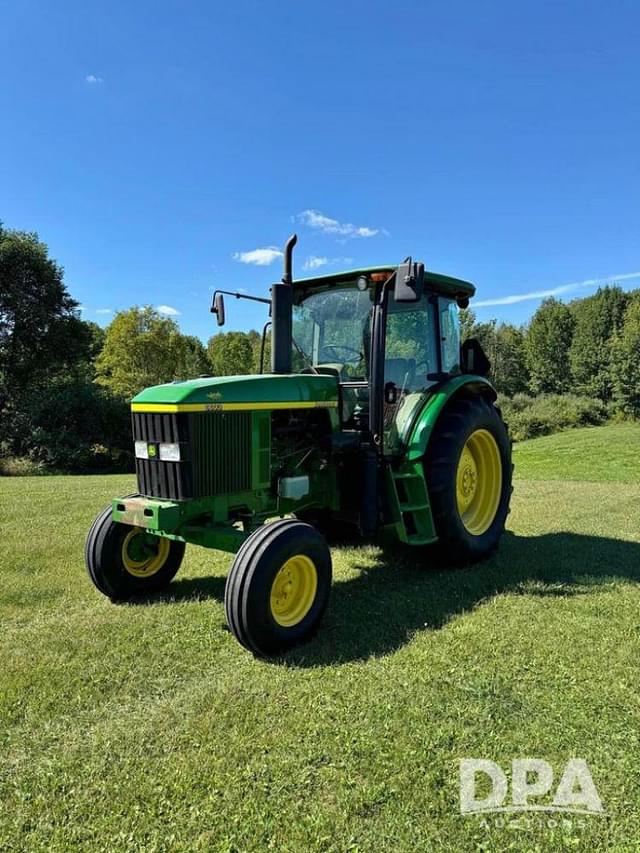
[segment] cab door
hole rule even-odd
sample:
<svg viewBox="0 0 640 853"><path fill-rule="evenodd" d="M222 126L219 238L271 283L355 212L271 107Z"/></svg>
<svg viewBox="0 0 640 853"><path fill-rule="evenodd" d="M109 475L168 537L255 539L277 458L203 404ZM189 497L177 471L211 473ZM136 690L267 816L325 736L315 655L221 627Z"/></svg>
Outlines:
<svg viewBox="0 0 640 853"><path fill-rule="evenodd" d="M434 384L434 377L439 371L439 363L436 332L436 310L432 298L426 294L417 303L397 303L390 299L387 308L383 395L383 432L385 453L393 454L401 451L412 416L421 405L429 388Z"/></svg>

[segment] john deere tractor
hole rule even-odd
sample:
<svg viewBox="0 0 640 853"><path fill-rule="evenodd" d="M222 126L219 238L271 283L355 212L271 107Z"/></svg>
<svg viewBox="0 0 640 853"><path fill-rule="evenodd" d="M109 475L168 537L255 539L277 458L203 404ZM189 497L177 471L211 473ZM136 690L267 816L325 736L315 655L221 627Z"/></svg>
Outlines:
<svg viewBox="0 0 640 853"><path fill-rule="evenodd" d="M271 314L262 336L271 346L271 371L267 374L199 378L150 387L131 401L138 492L115 500L95 519L86 543L86 564L94 585L113 601L156 592L168 586L180 567L187 543L235 554L225 588L225 612L230 630L247 649L260 656L277 654L312 635L329 603L332 565L328 541L346 527L366 541L389 536L415 549L415 561L463 564L482 559L498 546L509 508L512 469L509 435L495 404L496 394L487 377L489 363L475 340L460 344L458 309L467 306L476 289L470 283L425 270L424 265L409 258L399 265L363 269L293 281L292 274L293 235L285 246L283 280L271 286L269 299L230 294L267 303ZM211 309L224 324L224 291L218 291Z"/></svg>

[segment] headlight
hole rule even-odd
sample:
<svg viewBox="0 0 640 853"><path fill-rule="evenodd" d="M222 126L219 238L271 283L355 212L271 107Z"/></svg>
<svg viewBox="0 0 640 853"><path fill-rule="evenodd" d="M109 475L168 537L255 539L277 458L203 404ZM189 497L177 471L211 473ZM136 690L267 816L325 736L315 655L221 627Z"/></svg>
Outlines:
<svg viewBox="0 0 640 853"><path fill-rule="evenodd" d="M167 461L176 462L180 461L180 447L178 443L161 443L159 446L159 456L162 461Z"/></svg>
<svg viewBox="0 0 640 853"><path fill-rule="evenodd" d="M136 458L143 459L149 459L148 446L146 441L135 441L135 454Z"/></svg>

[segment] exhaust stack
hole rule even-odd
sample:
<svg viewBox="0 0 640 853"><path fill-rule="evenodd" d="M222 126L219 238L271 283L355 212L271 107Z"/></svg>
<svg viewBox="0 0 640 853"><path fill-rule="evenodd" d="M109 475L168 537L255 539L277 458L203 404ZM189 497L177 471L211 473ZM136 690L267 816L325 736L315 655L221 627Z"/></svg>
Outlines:
<svg viewBox="0 0 640 853"><path fill-rule="evenodd" d="M281 283L272 285L271 292L272 339L271 360L272 374L288 374L292 372L292 319L293 291L292 287L293 279L293 250L297 242L297 235L293 234L287 241L284 250L284 269Z"/></svg>

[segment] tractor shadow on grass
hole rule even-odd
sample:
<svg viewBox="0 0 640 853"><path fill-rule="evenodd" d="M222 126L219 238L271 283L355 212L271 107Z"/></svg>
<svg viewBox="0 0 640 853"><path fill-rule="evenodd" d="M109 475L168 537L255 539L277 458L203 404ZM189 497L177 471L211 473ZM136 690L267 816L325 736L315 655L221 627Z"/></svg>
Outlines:
<svg viewBox="0 0 640 853"><path fill-rule="evenodd" d="M508 532L502 538L499 550L487 561L462 569L442 568L429 554L393 545L378 547L349 547L346 553L351 568L358 572L357 577L344 581L334 581L328 610L316 636L280 658L271 659L274 664L306 668L355 661L389 654L408 643L416 632L435 630L500 593L531 595L548 598L588 594L593 588L617 580L640 583L640 543L564 532L525 537ZM224 601L225 576L175 579L166 591L136 600L130 604L171 603L212 599Z"/></svg>
<svg viewBox="0 0 640 853"><path fill-rule="evenodd" d="M334 583L328 611L315 638L279 659L280 664L301 667L312 667L358 660L389 654L406 644L416 632L438 629L455 617L469 611L501 592L548 597L586 595L595 587L615 581L640 582L640 543L561 532L528 537L506 533L496 554L486 561L464 569L444 569L426 559L421 567L414 552L390 546L375 552L372 565L371 550L367 551L367 565L358 565L358 548L350 552L350 561L360 573L355 579Z"/></svg>

